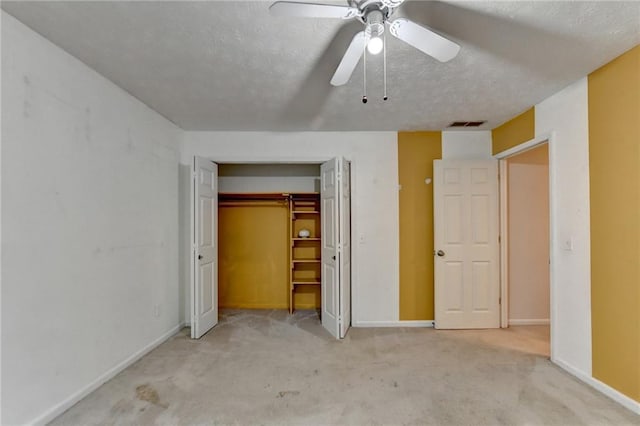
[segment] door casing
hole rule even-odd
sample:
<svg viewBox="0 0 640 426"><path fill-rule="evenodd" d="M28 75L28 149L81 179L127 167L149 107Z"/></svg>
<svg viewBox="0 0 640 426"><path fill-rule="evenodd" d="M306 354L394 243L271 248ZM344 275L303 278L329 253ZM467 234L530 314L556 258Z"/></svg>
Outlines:
<svg viewBox="0 0 640 426"><path fill-rule="evenodd" d="M557 283L555 265L553 261L559 248L557 244L557 225L553 214L556 204L556 191L554 166L554 152L556 141L555 131L532 139L495 155L494 158L499 160L500 179L499 184L500 214L500 282L502 303L501 308L501 328L508 328L508 264L507 259L508 247L507 182L506 176L507 158L547 143L549 152L549 239L550 275L549 279L550 285L550 355L551 361L556 361L554 349L556 340L554 328L554 322L557 317L556 289Z"/></svg>

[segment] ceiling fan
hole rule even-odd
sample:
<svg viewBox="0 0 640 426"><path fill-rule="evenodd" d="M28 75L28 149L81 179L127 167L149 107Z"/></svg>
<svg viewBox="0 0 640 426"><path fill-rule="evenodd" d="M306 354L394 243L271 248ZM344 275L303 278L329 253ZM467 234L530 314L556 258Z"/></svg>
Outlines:
<svg viewBox="0 0 640 426"><path fill-rule="evenodd" d="M294 17L304 17L350 19L359 19L365 26L365 30L358 33L354 36L331 80L331 85L340 86L348 82L362 55L366 55L365 48L371 54L376 55L386 49L384 36L385 30L385 24L389 26L389 32L397 38L442 62L446 62L454 58L460 50L460 46L436 33L405 18L390 19L397 8L405 0L348 0L348 5L338 5L307 3L287 1L277 1L270 6L270 11L273 16ZM385 73L385 101L386 99L386 71ZM366 103L366 94L362 101ZM385 72L386 70L386 53L385 55Z"/></svg>

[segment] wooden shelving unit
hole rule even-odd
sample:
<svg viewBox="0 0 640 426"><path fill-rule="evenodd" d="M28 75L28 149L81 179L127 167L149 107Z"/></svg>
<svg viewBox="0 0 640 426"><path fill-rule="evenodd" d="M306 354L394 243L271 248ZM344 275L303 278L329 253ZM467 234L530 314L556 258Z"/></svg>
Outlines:
<svg viewBox="0 0 640 426"><path fill-rule="evenodd" d="M289 197L290 239L290 285L289 312L293 314L296 288L300 286L319 286L321 282L320 272L321 268L320 198L319 193L291 193ZM304 229L309 231L309 237L299 237L300 232Z"/></svg>

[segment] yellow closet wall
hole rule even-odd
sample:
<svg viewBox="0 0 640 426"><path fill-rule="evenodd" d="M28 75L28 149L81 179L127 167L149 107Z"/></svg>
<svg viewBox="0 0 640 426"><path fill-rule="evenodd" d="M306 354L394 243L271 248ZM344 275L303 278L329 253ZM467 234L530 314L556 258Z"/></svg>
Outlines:
<svg viewBox="0 0 640 426"><path fill-rule="evenodd" d="M523 113L506 122L500 126L492 130L492 151L493 155L518 145L535 137L535 110L533 107Z"/></svg>
<svg viewBox="0 0 640 426"><path fill-rule="evenodd" d="M288 309L288 270L289 266L288 253L288 208L286 202L279 201L252 202L221 203L219 209L219 272L219 308Z"/></svg>
<svg viewBox="0 0 640 426"><path fill-rule="evenodd" d="M425 184L425 178L433 178L433 160L441 158L441 132L398 132L398 154L399 182L401 189L399 193L400 259L400 320L434 320L434 309L433 206L433 184Z"/></svg>
<svg viewBox="0 0 640 426"><path fill-rule="evenodd" d="M288 309L289 287L289 229L288 204L284 201L236 201L229 203L221 203L219 207L219 224L218 228L219 252L219 308L264 309ZM320 286L298 286L295 295L295 309L311 309L320 307Z"/></svg>
<svg viewBox="0 0 640 426"><path fill-rule="evenodd" d="M588 76L589 106L589 138L591 229L591 289L592 311L592 369L594 377L635 400L640 402L640 45L631 50Z"/></svg>

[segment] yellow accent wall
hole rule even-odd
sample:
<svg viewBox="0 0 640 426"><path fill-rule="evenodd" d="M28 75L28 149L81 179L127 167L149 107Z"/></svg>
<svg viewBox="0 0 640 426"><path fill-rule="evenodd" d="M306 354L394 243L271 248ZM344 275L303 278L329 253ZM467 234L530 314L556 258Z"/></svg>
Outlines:
<svg viewBox="0 0 640 426"><path fill-rule="evenodd" d="M506 122L500 126L492 130L492 152L494 155L532 139L535 137L535 109L533 107L523 113Z"/></svg>
<svg viewBox="0 0 640 426"><path fill-rule="evenodd" d="M441 132L398 132L398 142L399 182L401 189L399 193L400 261L400 320L434 320L434 307L433 210L433 184L426 184L424 179L433 177L433 160L442 158Z"/></svg>
<svg viewBox="0 0 640 426"><path fill-rule="evenodd" d="M589 102L589 134L591 231L592 364L593 377L640 402L640 45L589 75L588 80Z"/></svg>

